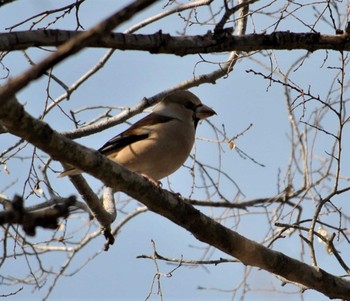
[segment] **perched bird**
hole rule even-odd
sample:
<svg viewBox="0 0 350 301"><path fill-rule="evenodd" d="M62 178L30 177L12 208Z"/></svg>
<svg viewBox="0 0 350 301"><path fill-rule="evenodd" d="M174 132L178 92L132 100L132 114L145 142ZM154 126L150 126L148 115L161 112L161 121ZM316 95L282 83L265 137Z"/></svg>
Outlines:
<svg viewBox="0 0 350 301"><path fill-rule="evenodd" d="M113 161L125 167L134 172L140 173L154 181L157 181L173 173L185 162L189 155L193 146L195 138L195 131L199 121L216 114L214 110L201 103L198 97L189 91L181 90L173 93L165 97L162 101L157 104L151 113L131 126L131 127L110 140L99 149L99 151ZM75 168L71 168L61 173L60 177L80 174L82 171Z"/></svg>

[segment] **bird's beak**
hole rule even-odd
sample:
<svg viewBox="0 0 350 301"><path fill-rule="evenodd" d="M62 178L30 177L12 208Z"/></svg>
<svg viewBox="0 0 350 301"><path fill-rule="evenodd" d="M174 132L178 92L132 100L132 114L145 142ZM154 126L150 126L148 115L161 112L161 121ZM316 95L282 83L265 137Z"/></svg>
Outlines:
<svg viewBox="0 0 350 301"><path fill-rule="evenodd" d="M196 118L201 119L199 120L205 119L213 115L216 115L216 112L214 110L203 104L202 104L196 108L195 114Z"/></svg>

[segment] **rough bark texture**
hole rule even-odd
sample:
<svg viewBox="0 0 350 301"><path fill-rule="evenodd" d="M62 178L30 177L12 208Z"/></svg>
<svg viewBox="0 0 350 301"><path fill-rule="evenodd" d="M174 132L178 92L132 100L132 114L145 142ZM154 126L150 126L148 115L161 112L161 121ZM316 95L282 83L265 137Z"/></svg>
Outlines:
<svg viewBox="0 0 350 301"><path fill-rule="evenodd" d="M234 232L208 217L176 195L155 186L143 177L131 172L109 160L97 152L84 147L57 133L45 123L34 118L25 112L23 107L13 97L11 100L3 100L0 106L0 121L11 133L25 139L29 142L50 155L53 159L72 164L104 182L107 186L126 193L144 204L151 210L165 217L189 231L198 239L213 246L230 255L240 260L245 264L258 267L275 274L281 276L290 281L299 283L308 288L314 289L324 294L330 298L339 298L350 301L350 282L330 274L320 269L317 269L283 254L269 249Z"/></svg>
<svg viewBox="0 0 350 301"><path fill-rule="evenodd" d="M111 33L107 35L102 35L96 36L84 42L84 46L88 47L103 48L110 48L122 50L130 50L147 51L151 53L159 53L172 54L181 56L193 54L204 53L239 51L247 51L245 52L271 49L288 50L302 49L312 51L328 49L350 51L350 42L349 37L346 31L339 34L330 35L317 33L295 33L287 31L274 32L269 34L250 34L238 36L232 35L227 31L223 30L222 32L209 32L205 35L185 36L178 37L160 32L147 35L135 34ZM81 34L86 32L58 30L38 30L36 31L28 31L4 33L0 33L0 51L4 51L19 50L37 46L50 46L57 47L71 39L76 38Z"/></svg>

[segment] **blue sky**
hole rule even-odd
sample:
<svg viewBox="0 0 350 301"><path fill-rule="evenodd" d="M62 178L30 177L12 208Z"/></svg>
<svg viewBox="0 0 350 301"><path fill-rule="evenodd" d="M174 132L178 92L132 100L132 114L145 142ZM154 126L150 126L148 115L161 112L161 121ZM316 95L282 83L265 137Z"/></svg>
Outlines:
<svg viewBox="0 0 350 301"><path fill-rule="evenodd" d="M241 201L276 195L278 191L278 174L284 174L290 155L290 130L283 88L278 85L269 86L270 82L245 71L252 69L267 73L266 69L253 59L257 59L268 66L271 60L264 53L239 61L228 78L221 79L214 85L207 84L191 90L219 114L210 120L220 129L224 125L228 136L233 137L242 132L252 123L251 129L236 141L237 146L265 167L243 158L226 144L221 145L221 168L230 175L242 191ZM108 252L103 252L73 277L61 277L48 300L93 300L97 298L101 300L144 300L150 291L152 279L156 270L153 261L135 258L142 254L152 254L152 238L161 255L175 258L198 259L203 253L205 245L195 240L191 234L158 215L148 212L140 215L125 226ZM147 53L116 51L106 66L75 92L69 101L63 101L62 106L64 111L96 105L132 106L144 97L148 97L193 77L195 64L201 59L196 55L181 58L169 55L152 55ZM240 283L245 267L238 263L201 267L182 267L176 270L171 277L162 277L162 290L165 300L230 300L232 293L217 290L230 290ZM87 49L54 68L54 74L69 86L99 61L106 51L99 49ZM293 73L292 78L306 89L310 86L321 95L325 95L329 89L331 77L319 77L314 75L325 70L321 68L326 56L325 52L320 51L310 55L301 68ZM55 1L16 1L0 9L0 24L1 30L39 12L58 7ZM270 227L262 209L249 216L245 211L239 219L237 211L220 213L227 216L226 225L233 227L239 221L238 232L253 240L261 241ZM261 290L247 294L247 300L271 300L275 299L294 300L296 296L263 291L272 286L281 291L298 291L294 286L280 287L280 282L266 272L254 270L248 284ZM79 12L81 24L87 29L129 1L86 1ZM18 97L32 115L37 116L42 112L46 96L47 78L42 78L19 92ZM3 192L10 197L22 190L24 180L28 174L28 162L12 159L8 164L10 175L0 170L0 182L9 185L17 178L17 183ZM218 166L218 144L198 140L196 144L196 157L203 162ZM186 196L192 191L192 180L187 168L182 168L169 178L172 189ZM67 270L68 275L103 247L103 237L98 237L80 252ZM82 144L97 149L107 140L128 126L123 124L92 136L77 140ZM4 60L13 77L30 67L22 54L18 52L9 54ZM142 33L152 33L160 29L172 33L182 29L184 25L176 16L143 29ZM306 51L285 52L274 52L275 65L283 72ZM277 242L274 248L296 258L300 258L300 247L298 238L288 238ZM5 262L0 275L23 274L29 272L24 258L17 258ZM47 116L46 122L58 131L71 130L73 126L58 109ZM9 300L37 300L45 296L52 277L49 283L38 291L27 286ZM68 179L55 179L55 175L51 174L55 189L65 196L75 193ZM57 266L66 261L65 254L54 253L42 256L46 267ZM264 30L272 20L262 17L255 17L248 25L248 32ZM158 4L116 30L121 31L162 9ZM223 178L220 184L221 190L226 197L233 201L237 191L233 184ZM204 123L198 127L197 138L216 139L209 125ZM200 63L195 70L196 75L215 70L217 65ZM69 14L56 27L70 29L74 21L74 14ZM319 251L325 259L322 267L331 271L335 262L329 259L320 244ZM290 23L281 23L280 30L289 26L297 31L308 31L295 20ZM316 153L323 157L330 141L321 140L316 149ZM43 51L32 49L27 51L36 62L46 55ZM50 94L57 97L65 91L53 82L50 86ZM87 122L103 111L90 111L78 116ZM319 293L306 292L303 300L324 299ZM4 146L10 146L15 139L7 134L0 137ZM205 55L212 61L224 61L227 54ZM173 265L159 262L161 272L166 273L174 269ZM336 64L339 54L329 53L327 64ZM194 198L205 198L205 192L199 187L195 187ZM31 240L44 240L48 235L47 231L40 230L37 237ZM99 189L102 185L96 180L87 176L94 189ZM208 30L194 26L188 30L192 34ZM214 249L212 258L230 257ZM12 287L1 287L0 295L12 292ZM202 208L209 215L218 215L219 211ZM87 217L82 221L76 216L76 222L87 226ZM313 206L311 202L304 207L312 211ZM27 24L14 30L27 30ZM328 31L329 27L320 25L320 30ZM153 294L150 300L156 300L160 297ZM124 216L120 212L116 224ZM54 168L61 169L60 165L55 163ZM302 115L303 111L299 108L297 114ZM214 201L220 200L218 196L213 196ZM135 200L129 207L138 205ZM327 125L334 126L331 119ZM162 180L166 189L167 181ZM199 285L208 289L198 289ZM29 201L39 202L38 198ZM158 290L155 284L153 293ZM265 1L259 1L261 7ZM24 173L17 172L23 169Z"/></svg>

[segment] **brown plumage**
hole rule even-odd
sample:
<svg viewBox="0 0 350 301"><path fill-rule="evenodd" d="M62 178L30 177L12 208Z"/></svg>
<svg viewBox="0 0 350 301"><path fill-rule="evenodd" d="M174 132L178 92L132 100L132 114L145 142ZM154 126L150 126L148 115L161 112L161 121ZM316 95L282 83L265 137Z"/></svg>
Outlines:
<svg viewBox="0 0 350 301"><path fill-rule="evenodd" d="M155 181L157 181L173 173L185 162L189 155L193 146L195 137L195 131L199 120L204 119L217 113L213 110L200 102L198 97L188 91L177 91L165 97L154 109L153 112L137 122L125 131L114 137L102 146L99 151L110 159L123 166L133 171L144 175ZM74 167L61 173L60 177L79 174L82 172Z"/></svg>

